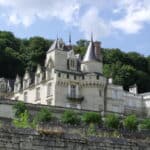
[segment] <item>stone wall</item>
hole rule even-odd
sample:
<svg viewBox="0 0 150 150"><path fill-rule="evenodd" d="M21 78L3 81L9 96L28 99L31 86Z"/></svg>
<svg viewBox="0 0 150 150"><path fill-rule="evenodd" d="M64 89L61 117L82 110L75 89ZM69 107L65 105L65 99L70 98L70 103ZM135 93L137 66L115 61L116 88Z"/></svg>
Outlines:
<svg viewBox="0 0 150 150"><path fill-rule="evenodd" d="M124 138L103 138L93 137L83 138L80 136L74 134L52 135L42 135L37 132L37 131L30 129L25 129L5 128L0 128L0 150L150 150L150 143L136 140L137 141L129 140L128 140Z"/></svg>

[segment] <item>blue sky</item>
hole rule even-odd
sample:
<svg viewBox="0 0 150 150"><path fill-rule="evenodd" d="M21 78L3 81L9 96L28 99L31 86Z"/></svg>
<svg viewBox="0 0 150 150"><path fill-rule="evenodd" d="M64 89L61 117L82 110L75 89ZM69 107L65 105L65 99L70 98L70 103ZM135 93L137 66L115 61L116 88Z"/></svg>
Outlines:
<svg viewBox="0 0 150 150"><path fill-rule="evenodd" d="M119 48L124 51L136 51L146 56L150 55L150 0L0 0L0 30L5 30L12 31L17 37L26 38L33 36L42 36L51 39L55 39L57 35L63 38L66 43L68 40L68 35L70 31L72 35L72 41L74 42L80 39L90 39L91 32L93 31L94 39L102 42L102 47L109 48Z"/></svg>

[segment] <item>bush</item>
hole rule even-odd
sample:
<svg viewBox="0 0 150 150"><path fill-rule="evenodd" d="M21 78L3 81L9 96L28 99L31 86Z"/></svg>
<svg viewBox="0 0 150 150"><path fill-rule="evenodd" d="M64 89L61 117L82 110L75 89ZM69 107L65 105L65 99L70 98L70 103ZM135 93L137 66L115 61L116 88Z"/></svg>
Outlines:
<svg viewBox="0 0 150 150"><path fill-rule="evenodd" d="M111 128L118 129L119 125L119 117L113 114L110 114L106 115L104 122L104 125L109 128Z"/></svg>
<svg viewBox="0 0 150 150"><path fill-rule="evenodd" d="M137 119L135 115L130 115L128 116L123 120L123 124L126 129L131 130L136 130L137 129L137 125L138 123Z"/></svg>
<svg viewBox="0 0 150 150"><path fill-rule="evenodd" d="M92 123L90 123L88 127L87 134L90 135L94 135L92 136L96 135L96 129L94 124Z"/></svg>
<svg viewBox="0 0 150 150"><path fill-rule="evenodd" d="M140 124L140 126L139 124L140 129L150 129L150 119L144 119Z"/></svg>
<svg viewBox="0 0 150 150"><path fill-rule="evenodd" d="M41 109L37 114L35 118L35 122L38 123L43 122L47 122L51 120L52 118L52 113L48 110L50 109L45 108L41 108Z"/></svg>
<svg viewBox="0 0 150 150"><path fill-rule="evenodd" d="M93 123L100 123L101 121L101 115L99 113L93 112L86 112L88 113L84 113L82 116L82 121L88 124Z"/></svg>
<svg viewBox="0 0 150 150"><path fill-rule="evenodd" d="M25 112L21 114L19 114L21 115L13 120L13 124L17 127L24 128L30 128L31 126L29 120L29 114L27 110L25 110Z"/></svg>
<svg viewBox="0 0 150 150"><path fill-rule="evenodd" d="M18 101L13 107L15 110L15 117L21 117L19 116L27 110L27 108L24 102L20 101Z"/></svg>
<svg viewBox="0 0 150 150"><path fill-rule="evenodd" d="M62 122L65 123L74 125L75 124L79 124L80 122L80 117L77 115L78 114L71 110L66 110L61 117Z"/></svg>

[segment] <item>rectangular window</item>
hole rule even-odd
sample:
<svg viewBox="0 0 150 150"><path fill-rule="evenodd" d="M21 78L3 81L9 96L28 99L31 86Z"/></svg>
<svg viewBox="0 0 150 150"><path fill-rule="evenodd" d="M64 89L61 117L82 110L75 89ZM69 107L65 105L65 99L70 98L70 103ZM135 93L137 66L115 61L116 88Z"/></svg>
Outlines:
<svg viewBox="0 0 150 150"><path fill-rule="evenodd" d="M40 74L36 75L36 82L37 84L40 83Z"/></svg>
<svg viewBox="0 0 150 150"><path fill-rule="evenodd" d="M52 94L51 88L51 84L50 82L47 86L47 97L51 96Z"/></svg>
<svg viewBox="0 0 150 150"><path fill-rule="evenodd" d="M102 91L100 89L99 91L99 95L101 98L102 94Z"/></svg>
<svg viewBox="0 0 150 150"><path fill-rule="evenodd" d="M84 75L82 75L82 79L84 80Z"/></svg>
<svg viewBox="0 0 150 150"><path fill-rule="evenodd" d="M39 100L40 98L40 87L36 88L36 100Z"/></svg>
<svg viewBox="0 0 150 150"><path fill-rule="evenodd" d="M58 73L58 77L61 77L61 73Z"/></svg>
<svg viewBox="0 0 150 150"><path fill-rule="evenodd" d="M99 75L98 76L97 74L96 79L99 80Z"/></svg>
<svg viewBox="0 0 150 150"><path fill-rule="evenodd" d="M117 90L112 90L112 97L113 99L117 99Z"/></svg>
<svg viewBox="0 0 150 150"><path fill-rule="evenodd" d="M27 102L28 98L28 93L26 91L24 94L24 102Z"/></svg>
<svg viewBox="0 0 150 150"><path fill-rule="evenodd" d="M76 86L75 85L71 85L71 90L70 91L71 97L76 97Z"/></svg>
<svg viewBox="0 0 150 150"><path fill-rule="evenodd" d="M24 88L27 88L28 86L28 80L24 80Z"/></svg>

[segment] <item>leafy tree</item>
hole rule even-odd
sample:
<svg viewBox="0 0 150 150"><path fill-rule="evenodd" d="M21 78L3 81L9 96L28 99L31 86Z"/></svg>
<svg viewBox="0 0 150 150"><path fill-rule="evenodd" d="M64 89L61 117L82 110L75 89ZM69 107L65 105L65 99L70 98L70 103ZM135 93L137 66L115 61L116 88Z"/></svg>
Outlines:
<svg viewBox="0 0 150 150"><path fill-rule="evenodd" d="M37 114L35 118L35 122L37 123L50 121L52 118L52 113L48 110L50 109L45 108L41 108L41 109Z"/></svg>
<svg viewBox="0 0 150 150"><path fill-rule="evenodd" d="M89 41L81 39L82 40L77 41L75 46L74 47L75 53L77 53L81 54L82 58L83 57L86 51L86 49L88 45Z"/></svg>
<svg viewBox="0 0 150 150"><path fill-rule="evenodd" d="M126 129L131 130L136 130L137 128L138 123L137 119L135 115L131 115L127 116L123 121L123 124Z"/></svg>
<svg viewBox="0 0 150 150"><path fill-rule="evenodd" d="M144 119L140 124L139 123L140 129L146 129L150 130L150 119L148 118L146 119Z"/></svg>
<svg viewBox="0 0 150 150"><path fill-rule="evenodd" d="M13 122L13 123L16 127L23 128L31 128L31 125L29 121L29 114L27 110L24 111L26 112L21 113L19 117L14 119Z"/></svg>
<svg viewBox="0 0 150 150"><path fill-rule="evenodd" d="M80 118L77 113L71 110L68 110L64 111L64 112L61 117L62 122L65 123L74 125L75 124L79 124L80 122Z"/></svg>
<svg viewBox="0 0 150 150"><path fill-rule="evenodd" d="M106 115L104 122L105 126L109 128L111 128L118 129L119 125L119 117L113 114L110 114Z"/></svg>
<svg viewBox="0 0 150 150"><path fill-rule="evenodd" d="M138 71L139 70L146 72L148 71L148 63L147 59L143 56L136 52L131 52L127 53L127 55L130 60L130 65L134 66L134 69L135 67Z"/></svg>
<svg viewBox="0 0 150 150"><path fill-rule="evenodd" d="M111 64L108 64L104 65L104 75L108 77L112 77L113 78L113 82L114 84L123 85L126 90L128 89L130 85L132 85L136 83L137 73L135 68L129 65L125 65L120 62L116 62L116 63L109 65Z"/></svg>
<svg viewBox="0 0 150 150"><path fill-rule="evenodd" d="M96 124L101 123L101 115L99 113L93 112L86 112L88 113L84 113L82 116L82 121L88 124L93 123L98 123Z"/></svg>
<svg viewBox="0 0 150 150"><path fill-rule="evenodd" d="M20 115L24 113L27 109L27 108L24 102L20 101L16 102L18 103L14 103L16 104L12 107L15 109L15 117L18 117L16 118L20 117Z"/></svg>

